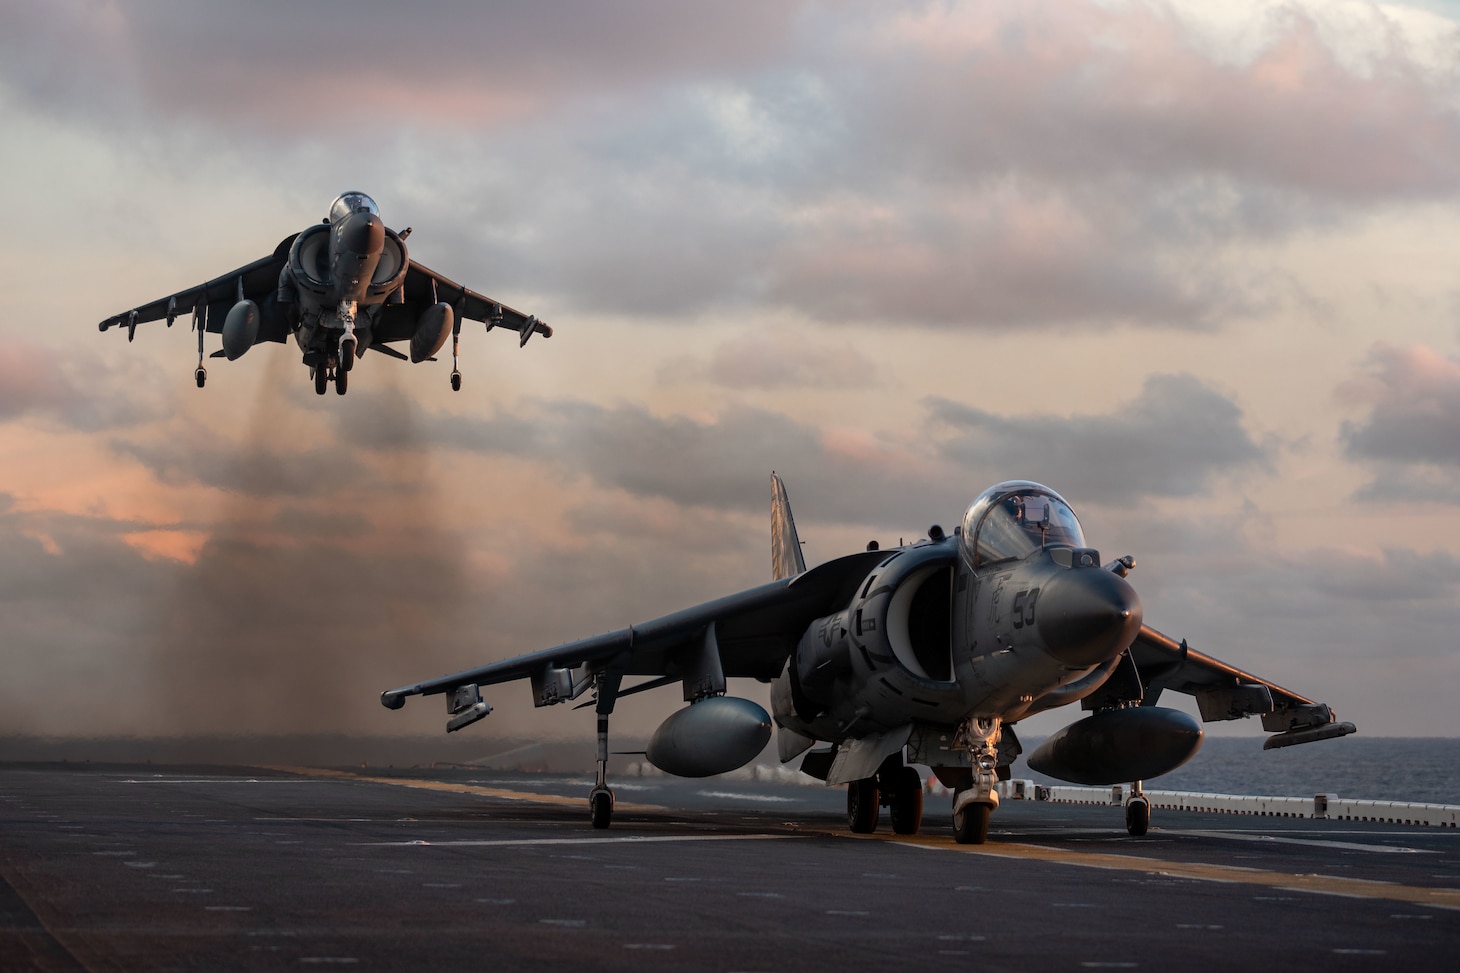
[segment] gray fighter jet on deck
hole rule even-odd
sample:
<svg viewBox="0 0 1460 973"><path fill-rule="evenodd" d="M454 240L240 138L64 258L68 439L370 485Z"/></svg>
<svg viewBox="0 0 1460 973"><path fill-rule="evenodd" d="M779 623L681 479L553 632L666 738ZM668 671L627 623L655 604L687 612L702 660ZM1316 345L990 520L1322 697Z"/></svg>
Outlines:
<svg viewBox="0 0 1460 973"><path fill-rule="evenodd" d="M222 348L211 356L235 360L260 341L286 342L291 334L301 349L319 395L331 384L343 396L355 361L368 349L409 362L432 361L449 336L452 340L451 388L460 390L459 337L463 320L483 321L488 331L500 326L517 334L522 347L535 332L550 338L553 330L541 321L474 292L409 259L404 242L412 229L397 233L383 225L376 203L364 193L348 192L335 199L325 220L283 240L271 255L209 281L101 321L100 331L123 325L131 342L138 324L164 318L170 328L178 314L190 312L198 340L197 387L205 386L204 333L221 333ZM398 341L409 341L409 355L389 345Z"/></svg>
<svg viewBox="0 0 1460 973"><path fill-rule="evenodd" d="M667 773L695 777L727 772L753 760L770 739L772 719L756 702L726 695L726 677L752 677L768 684L782 763L805 754L800 770L833 785L846 783L849 826L856 833L876 830L881 806L888 806L894 832L916 833L922 817L921 763L954 791L953 827L959 843L982 843L999 799L996 788L1021 750L1013 724L1039 712L1077 702L1091 714L1048 738L1028 759L1031 768L1081 784L1135 783L1126 810L1127 830L1137 836L1147 831L1151 811L1138 782L1173 770L1198 751L1203 731L1185 712L1156 706L1165 689L1193 695L1204 722L1260 715L1270 749L1355 733L1353 724L1336 722L1332 709L1203 654L1144 625L1140 599L1125 579L1135 562L1128 556L1102 564L1068 504L1049 488L1025 480L999 483L975 499L951 537L935 525L926 540L889 550L868 549L806 570L784 485L772 474L772 582L629 628L382 693L383 705L397 710L414 694L446 694L449 733L489 714L480 686L529 678L536 706L563 703L593 689L598 717L598 775L589 797L592 824L607 828L614 801L606 780L608 719L620 697L679 682L687 705L666 719L648 743L647 760ZM630 687L622 683L627 676L651 677Z"/></svg>

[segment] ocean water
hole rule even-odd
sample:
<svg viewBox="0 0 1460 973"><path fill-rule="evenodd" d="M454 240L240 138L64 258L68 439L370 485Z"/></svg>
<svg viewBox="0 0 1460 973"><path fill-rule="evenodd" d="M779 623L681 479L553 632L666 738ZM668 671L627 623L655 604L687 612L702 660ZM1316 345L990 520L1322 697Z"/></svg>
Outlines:
<svg viewBox="0 0 1460 973"><path fill-rule="evenodd" d="M1268 751L1262 750L1262 738L1208 738L1196 756L1174 772L1145 782L1147 789L1210 792L1254 796L1310 797L1320 793L1346 798L1460 805L1460 738L1371 738L1356 736ZM1015 777L1046 783L1061 783L1031 771L1021 756L1012 769ZM1021 741L1030 753L1041 741Z"/></svg>

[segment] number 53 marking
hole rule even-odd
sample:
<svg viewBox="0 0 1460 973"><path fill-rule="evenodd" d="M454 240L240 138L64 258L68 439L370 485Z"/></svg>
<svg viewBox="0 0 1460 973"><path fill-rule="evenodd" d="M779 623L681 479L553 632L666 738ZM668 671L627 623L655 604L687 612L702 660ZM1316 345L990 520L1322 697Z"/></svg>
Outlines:
<svg viewBox="0 0 1460 973"><path fill-rule="evenodd" d="M1013 627L1017 629L1029 625L1033 625L1035 621L1036 605L1041 588L1034 588L1018 592L1012 601L1013 619Z"/></svg>

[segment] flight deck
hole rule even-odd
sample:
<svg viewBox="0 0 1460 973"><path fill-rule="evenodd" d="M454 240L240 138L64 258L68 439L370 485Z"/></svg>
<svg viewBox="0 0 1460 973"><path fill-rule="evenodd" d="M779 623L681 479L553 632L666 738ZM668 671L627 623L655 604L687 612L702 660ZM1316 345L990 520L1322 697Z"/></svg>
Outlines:
<svg viewBox="0 0 1460 973"><path fill-rule="evenodd" d="M759 971L892 969L965 970L1438 968L1460 953L1460 829L1157 810L1149 835L1126 836L1121 808L1007 800L994 816L987 845L954 843L944 796L929 796L921 834L849 834L843 790L724 779L618 778L613 827L594 831L584 806L591 776L462 769L399 770L76 764L0 764L0 968L8 970L591 969Z"/></svg>

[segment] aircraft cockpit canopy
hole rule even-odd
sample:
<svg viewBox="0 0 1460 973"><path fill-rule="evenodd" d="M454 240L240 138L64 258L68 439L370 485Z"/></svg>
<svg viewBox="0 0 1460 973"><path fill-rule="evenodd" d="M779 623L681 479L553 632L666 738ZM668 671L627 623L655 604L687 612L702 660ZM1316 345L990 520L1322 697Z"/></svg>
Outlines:
<svg viewBox="0 0 1460 973"><path fill-rule="evenodd" d="M351 191L338 196L329 209L328 223L334 224L354 213L363 212L379 215L378 206L372 198L361 192Z"/></svg>
<svg viewBox="0 0 1460 973"><path fill-rule="evenodd" d="M964 555L975 567L994 562L1022 558L1039 549L1055 547L1082 548L1086 546L1079 522L1069 505L1055 492L1039 484L1028 481L1009 481L989 488L971 505L964 518L961 543Z"/></svg>

